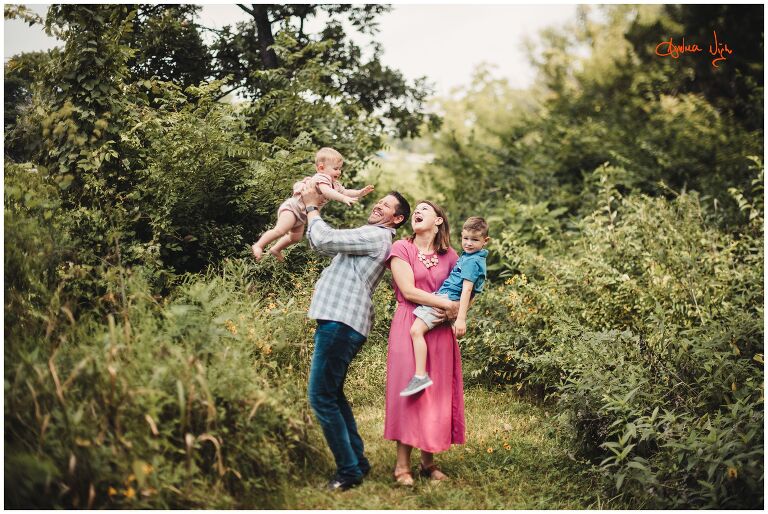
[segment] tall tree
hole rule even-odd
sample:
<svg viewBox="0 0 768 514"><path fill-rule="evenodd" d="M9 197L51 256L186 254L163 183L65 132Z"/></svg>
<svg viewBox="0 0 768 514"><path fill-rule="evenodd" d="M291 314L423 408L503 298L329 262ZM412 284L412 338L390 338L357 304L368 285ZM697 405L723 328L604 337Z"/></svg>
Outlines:
<svg viewBox="0 0 768 514"><path fill-rule="evenodd" d="M351 40L344 24L349 23L353 29L367 35L374 35L378 30L376 17L388 11L388 6L368 4L360 6L323 4L284 5L274 4L237 4L251 18L232 27L228 26L220 31L213 46L215 52L214 73L218 78L232 77L231 86L227 93L235 91L250 99L258 99L270 90L259 71L284 67L289 72L296 73L306 60L319 55L320 60L335 72L326 78L330 85L363 107L368 115L374 115L381 120L381 128L388 128L401 136L415 136L427 121L432 128L437 126L438 118L425 112L424 102L430 90L424 78L410 84L401 73L381 64L381 47L372 43L370 57L366 59L362 48ZM286 35L292 43L291 51L307 50L307 57L289 62L282 58L280 45L275 45L275 36L279 33ZM312 18L325 18L325 26L318 34L308 34L305 23ZM329 43L319 51L313 44L321 41Z"/></svg>
<svg viewBox="0 0 768 514"><path fill-rule="evenodd" d="M128 64L134 79L146 79L154 77L183 86L196 85L211 78L212 72L212 56L203 39L203 28L197 23L196 19L202 7L198 5L184 5L138 4L136 10L132 32L127 36L126 44L137 51Z"/></svg>

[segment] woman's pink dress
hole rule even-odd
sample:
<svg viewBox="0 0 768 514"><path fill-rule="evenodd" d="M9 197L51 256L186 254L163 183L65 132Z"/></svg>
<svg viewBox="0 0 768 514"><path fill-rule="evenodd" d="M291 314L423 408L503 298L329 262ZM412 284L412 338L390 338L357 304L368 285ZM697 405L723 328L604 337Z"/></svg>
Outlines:
<svg viewBox="0 0 768 514"><path fill-rule="evenodd" d="M391 325L388 342L385 422L384 437L433 453L445 451L453 444L463 444L465 440L465 426L462 369L458 344L449 324L443 324L429 331L426 336L428 351L426 370L433 382L432 386L417 394L407 397L398 396L414 374L415 366L412 343L409 331L415 318L413 311L417 305L407 300L394 283L395 294L398 303ZM417 258L418 249L408 240L399 240L393 244L389 258L398 257L409 263L413 270L416 287L429 292L437 291L459 258L452 248L445 255L438 255L439 263L428 269Z"/></svg>

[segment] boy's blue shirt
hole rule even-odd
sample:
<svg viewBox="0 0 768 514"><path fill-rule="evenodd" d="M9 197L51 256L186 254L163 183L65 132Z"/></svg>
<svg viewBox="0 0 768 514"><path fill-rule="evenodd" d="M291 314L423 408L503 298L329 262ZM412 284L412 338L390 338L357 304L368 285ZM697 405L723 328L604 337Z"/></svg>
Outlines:
<svg viewBox="0 0 768 514"><path fill-rule="evenodd" d="M486 274L486 257L488 254L488 250L482 249L476 252L470 253L463 252L456 264L451 271L448 278L444 281L437 293L440 294L446 294L450 300L457 301L460 299L464 280L468 280L474 283L472 295L482 292Z"/></svg>

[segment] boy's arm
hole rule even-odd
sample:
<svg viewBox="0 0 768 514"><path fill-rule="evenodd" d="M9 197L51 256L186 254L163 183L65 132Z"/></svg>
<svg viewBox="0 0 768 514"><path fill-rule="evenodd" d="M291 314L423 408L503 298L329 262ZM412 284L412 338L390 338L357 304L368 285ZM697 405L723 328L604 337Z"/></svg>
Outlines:
<svg viewBox="0 0 768 514"><path fill-rule="evenodd" d="M349 206L356 202L358 198L354 198L341 193L335 190L330 186L326 184L319 184L318 187L320 191L326 199L331 200L335 200L344 203Z"/></svg>
<svg viewBox="0 0 768 514"><path fill-rule="evenodd" d="M466 317L469 306L471 302L471 297L474 286L474 282L464 279L462 286L462 291L459 302L459 312L453 327L454 333L458 339L459 338L463 337L466 332Z"/></svg>

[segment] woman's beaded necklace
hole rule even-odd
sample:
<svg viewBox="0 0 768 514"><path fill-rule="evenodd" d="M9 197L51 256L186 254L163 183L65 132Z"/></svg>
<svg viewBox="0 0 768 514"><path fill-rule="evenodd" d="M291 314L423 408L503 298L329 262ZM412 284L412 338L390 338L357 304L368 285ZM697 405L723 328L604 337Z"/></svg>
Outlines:
<svg viewBox="0 0 768 514"><path fill-rule="evenodd" d="M428 257L417 247L418 252L417 257L427 269L437 265L439 261L437 255L438 254L434 254L430 257Z"/></svg>

